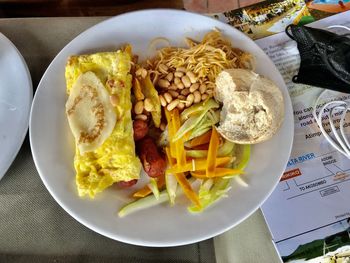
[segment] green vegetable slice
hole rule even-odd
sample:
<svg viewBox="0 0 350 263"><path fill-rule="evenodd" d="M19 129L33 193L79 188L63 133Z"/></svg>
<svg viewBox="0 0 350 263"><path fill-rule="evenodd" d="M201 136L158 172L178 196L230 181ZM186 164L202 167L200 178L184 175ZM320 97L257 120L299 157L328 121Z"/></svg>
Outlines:
<svg viewBox="0 0 350 263"><path fill-rule="evenodd" d="M121 209L118 213L118 217L123 217L129 214L139 210L148 208L165 202L169 200L169 197L167 191L163 190L165 191L160 192L158 200L154 195L150 195L139 199L128 204L122 208Z"/></svg>
<svg viewBox="0 0 350 263"><path fill-rule="evenodd" d="M149 182L148 186L151 190L157 200L159 199L159 191L158 187L157 182L154 178L150 178L150 184Z"/></svg>
<svg viewBox="0 0 350 263"><path fill-rule="evenodd" d="M219 110L215 111L214 112L211 108L204 116L201 120L193 129L189 138L189 140L199 136L210 130L212 127L220 121L220 112Z"/></svg>
<svg viewBox="0 0 350 263"><path fill-rule="evenodd" d="M173 139L174 142L178 140L183 137L186 133L194 129L201 121L205 116L207 112L211 109L218 108L219 104L214 100L213 99L209 99L203 103L200 103L193 106L187 109L181 113L181 121L185 120L185 121L175 135ZM190 110L186 113L183 113L187 111L188 110ZM191 108L195 108L193 109L191 111Z"/></svg>
<svg viewBox="0 0 350 263"><path fill-rule="evenodd" d="M235 145L238 147L235 147L235 155L237 158L235 162L234 163L233 168L237 169L244 170L248 164L250 158L251 150L251 145L247 144L245 145Z"/></svg>
<svg viewBox="0 0 350 263"><path fill-rule="evenodd" d="M174 175L172 174L167 174L165 175L166 185L166 190L168 194L169 198L170 204L173 205L175 204L176 192L178 184L178 183Z"/></svg>
<svg viewBox="0 0 350 263"><path fill-rule="evenodd" d="M188 210L193 213L196 213L201 212L209 206L221 198L226 195L226 194L230 189L230 179L218 178L217 177L214 184L210 190L205 189L203 190L201 188L200 190L200 194L201 190L202 190L202 194L200 196L201 207L193 206L188 207Z"/></svg>
<svg viewBox="0 0 350 263"><path fill-rule="evenodd" d="M145 197L139 199L127 204L119 210L118 215L119 217L123 217L127 215L142 209L146 209L160 204L165 202L169 200L169 196L167 190L164 190L159 193L159 197L160 198L156 199L155 195L149 195ZM183 194L182 188L178 187L176 191L176 195L178 196L182 194ZM196 179L192 178L188 180L190 184L194 183Z"/></svg>
<svg viewBox="0 0 350 263"><path fill-rule="evenodd" d="M199 113L205 112L207 111L211 108L218 108L219 106L219 104L213 99L208 99L203 102L199 103L198 103L188 108L182 112L180 116L182 122L186 120L192 115Z"/></svg>
<svg viewBox="0 0 350 263"><path fill-rule="evenodd" d="M224 144L218 149L217 157L223 157L228 156L233 152L235 145L235 143L225 140ZM208 153L208 151L206 150L188 150L186 151L186 155L187 157L198 158L206 158Z"/></svg>

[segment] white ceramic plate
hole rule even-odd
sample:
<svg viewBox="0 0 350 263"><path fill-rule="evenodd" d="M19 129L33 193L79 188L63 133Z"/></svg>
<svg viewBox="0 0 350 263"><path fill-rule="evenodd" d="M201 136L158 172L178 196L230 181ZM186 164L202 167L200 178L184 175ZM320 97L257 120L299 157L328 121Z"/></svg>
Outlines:
<svg viewBox="0 0 350 263"><path fill-rule="evenodd" d="M31 102L32 102L32 82L28 68L22 56L13 43L2 34L0 32L0 143L1 147L0 162L0 179L2 178L10 166L17 154L22 144L28 129L28 125Z"/></svg>
<svg viewBox="0 0 350 263"><path fill-rule="evenodd" d="M172 246L188 244L210 238L224 232L242 221L257 209L273 190L285 168L291 149L293 134L293 123L291 102L282 78L272 62L256 44L243 34L229 26L207 17L182 11L168 10L148 10L121 15L103 22L85 31L66 46L57 56L48 68L39 85L32 105L30 124L30 140L35 163L43 182L56 201L74 218L91 229L110 238L128 243L147 246ZM73 167L74 145L65 114L65 104L66 100L64 70L68 55L113 50L126 43L132 43L134 52L144 58L147 53L149 43L156 37L166 37L175 45L184 45L184 37L200 38L215 27L231 38L234 45L255 55L257 62L257 72L267 76L276 82L283 92L285 103L285 121L279 132L270 141L253 147L251 161L246 171L249 188L244 188L234 183L228 197L221 200L201 214L195 215L188 213L185 205L181 204L171 208L167 204L158 206L132 214L124 218L118 218L116 211L128 201L126 193L112 188L97 196L96 200L80 199L75 189L75 175Z"/></svg>

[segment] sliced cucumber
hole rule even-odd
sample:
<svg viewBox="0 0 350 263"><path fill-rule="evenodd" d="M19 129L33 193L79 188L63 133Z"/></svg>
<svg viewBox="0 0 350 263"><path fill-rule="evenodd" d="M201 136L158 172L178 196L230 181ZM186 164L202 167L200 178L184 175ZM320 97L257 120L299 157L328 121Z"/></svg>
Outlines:
<svg viewBox="0 0 350 263"><path fill-rule="evenodd" d="M165 202L169 200L168 192L165 190L159 193L159 197L158 199L153 195L146 196L128 204L121 209L118 213L118 217L123 217L129 214L139 210L148 208Z"/></svg>

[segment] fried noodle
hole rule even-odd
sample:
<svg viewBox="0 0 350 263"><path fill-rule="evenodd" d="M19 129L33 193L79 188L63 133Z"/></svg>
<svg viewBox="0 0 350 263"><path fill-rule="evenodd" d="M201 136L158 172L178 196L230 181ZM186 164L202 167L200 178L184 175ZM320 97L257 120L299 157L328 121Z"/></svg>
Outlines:
<svg viewBox="0 0 350 263"><path fill-rule="evenodd" d="M187 71L191 71L195 73L200 81L205 83L210 86L214 85L216 77L223 69L234 68L238 68L253 69L254 60L252 55L232 46L230 41L222 36L220 31L215 30L210 32L205 35L201 42L197 42L194 40L187 38L186 41L189 48L170 47L166 47L159 50L157 56L153 59L147 61L147 69L150 70L152 79L154 84L162 73L159 69L159 65L163 64L170 68L176 69L182 67L186 68Z"/></svg>

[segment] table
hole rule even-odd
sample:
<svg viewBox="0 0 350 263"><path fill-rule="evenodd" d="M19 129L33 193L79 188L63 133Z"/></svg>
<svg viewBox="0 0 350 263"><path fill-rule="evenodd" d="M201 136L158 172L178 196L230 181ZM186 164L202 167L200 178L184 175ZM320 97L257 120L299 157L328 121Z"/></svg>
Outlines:
<svg viewBox="0 0 350 263"><path fill-rule="evenodd" d="M215 0L147 0L99 0L98 3L94 0L0 0L0 17L46 17L63 16L67 17L78 16L112 16L127 12L144 9L157 8L162 8L183 9L186 1L186 7L200 11L200 7L205 8L207 2L210 1L211 5L207 5L211 9L215 9ZM251 5L255 3L261 2L264 0L225 0L230 9L234 9Z"/></svg>
<svg viewBox="0 0 350 263"><path fill-rule="evenodd" d="M172 248L149 248L133 246L114 241L95 233L81 225L67 214L53 199L43 185L36 170L31 155L28 137L24 143L16 159L0 183L0 214L2 221L0 225L0 262L126 262L165 262L242 263L266 262L271 263L280 262L279 258L275 251L269 232L260 210L257 211L245 221L231 230L215 238L192 245ZM91 26L107 18L105 17L67 17L63 18L26 18L0 19L0 31L5 35L15 44L26 60L32 76L34 90L48 65L57 53L71 40L81 32Z"/></svg>

